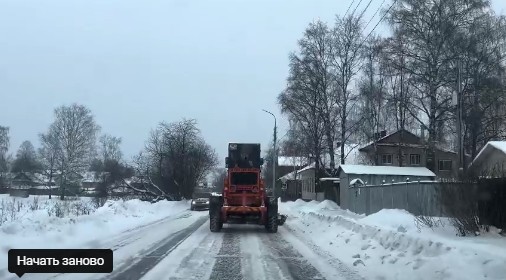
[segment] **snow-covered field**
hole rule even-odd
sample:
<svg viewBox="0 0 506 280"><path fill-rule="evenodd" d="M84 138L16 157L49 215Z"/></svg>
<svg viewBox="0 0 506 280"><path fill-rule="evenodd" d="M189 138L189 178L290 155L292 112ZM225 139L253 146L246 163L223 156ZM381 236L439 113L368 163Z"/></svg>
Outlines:
<svg viewBox="0 0 506 280"><path fill-rule="evenodd" d="M101 248L101 243L114 239L117 235L130 230L176 216L188 211L189 203L185 201L177 202L161 201L155 204L138 200L120 201L107 201L103 207L97 208L91 198L81 198L77 200L60 201L59 199L47 199L47 196L31 196L27 198L14 198L7 195L0 195L0 217L3 210L4 216L4 221L0 226L0 279L5 279L1 276L7 273L7 253L9 249L42 248ZM109 248L107 245L102 248Z"/></svg>
<svg viewBox="0 0 506 280"><path fill-rule="evenodd" d="M485 233L476 237L457 237L452 226L443 226L433 229L417 226L412 215L402 210L383 210L368 216L360 215L340 209L334 202L289 202L280 204L280 212L289 216L285 225L280 227L278 234L268 234L259 226L225 225L222 233L210 233L207 212L189 212L189 203L161 201L153 204L137 200L123 201L109 201L98 209L90 198L64 202L54 199L14 198L0 195L0 216L3 220L0 226L0 279L17 279L7 271L7 251L11 248L111 248L114 252L114 271L112 275L62 275L30 274L24 275L23 279L114 279L229 279L242 275L242 279L294 279L302 277L316 279L506 279L506 238L496 233Z"/></svg>
<svg viewBox="0 0 506 280"><path fill-rule="evenodd" d="M334 202L326 201L321 203L300 201L283 203L280 210L290 214L285 227L296 235L304 238L334 257L355 268L367 279L506 279L506 239L495 232L475 237L457 237L454 229L443 220L443 226L433 229L425 227L417 227L414 216L404 210L392 209L384 209L369 216L359 215L340 209Z"/></svg>

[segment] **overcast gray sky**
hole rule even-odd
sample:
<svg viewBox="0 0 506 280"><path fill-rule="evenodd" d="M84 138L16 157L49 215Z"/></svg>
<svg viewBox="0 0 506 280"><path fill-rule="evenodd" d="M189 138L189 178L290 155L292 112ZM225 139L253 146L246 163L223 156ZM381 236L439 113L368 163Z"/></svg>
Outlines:
<svg viewBox="0 0 506 280"><path fill-rule="evenodd" d="M259 142L265 147L272 138L273 118L261 110L266 109L276 114L280 123L279 137L285 135L287 126L276 103L276 98L284 86L288 71L288 53L296 49L296 44L309 22L317 18L332 23L336 14L343 14L353 0L243 0L137 0L24 0L0 0L0 125L10 126L11 152L15 152L23 140L29 140L38 145L37 133L44 132L53 119L53 109L60 105L76 102L86 105L91 109L103 131L123 139L122 149L128 159L142 149L151 129L161 121L177 121L184 117L197 119L205 139L219 152L220 160L225 156L228 141ZM367 21L381 4L382 0L373 0L365 16ZM506 0L493 0L495 11L503 14L506 9ZM381 15L377 15L365 31L370 31ZM391 1L386 1L382 6L387 8ZM360 9L370 1L362 1ZM381 26L377 31L385 31Z"/></svg>

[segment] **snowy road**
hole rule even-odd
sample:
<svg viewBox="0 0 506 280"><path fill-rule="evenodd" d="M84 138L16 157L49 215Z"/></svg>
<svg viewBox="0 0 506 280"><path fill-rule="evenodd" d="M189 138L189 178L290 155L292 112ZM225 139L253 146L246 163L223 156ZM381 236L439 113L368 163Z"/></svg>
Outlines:
<svg viewBox="0 0 506 280"><path fill-rule="evenodd" d="M201 213L195 212L192 214L200 217L197 221L187 228L167 238L166 242L159 244L147 254L141 256L136 263L122 269L116 269L109 279L168 279L172 280L193 279L247 280L264 279L362 279L350 270L343 270L341 266L335 266L337 260L327 259L306 245L306 241L298 239L289 231L283 228L276 234L267 234L263 227L240 225L227 226L219 233L210 233L207 217L207 212Z"/></svg>
<svg viewBox="0 0 506 280"><path fill-rule="evenodd" d="M112 248L114 252L114 271L111 275L97 274L25 274L22 279L53 279L57 280L72 279L141 279L145 280L158 279L211 279L230 280L241 279L246 280L267 279L362 279L354 272L346 268L337 260L323 254L321 250L303 237L297 236L284 226L279 228L278 234L267 234L263 227L242 225L225 225L221 233L210 233L207 212L194 212L186 211L178 215L153 222L124 232L108 240L90 242L87 246L91 248Z"/></svg>
<svg viewBox="0 0 506 280"><path fill-rule="evenodd" d="M353 271L344 269L341 265L335 266L337 260L328 259L318 253L318 248L308 246L306 240L300 240L289 231L281 227L277 234L267 234L263 227L243 225L226 225L221 233L210 233L209 228L208 220L189 236L157 265L140 279L169 279L173 280L186 279L260 280L267 279L361 279Z"/></svg>

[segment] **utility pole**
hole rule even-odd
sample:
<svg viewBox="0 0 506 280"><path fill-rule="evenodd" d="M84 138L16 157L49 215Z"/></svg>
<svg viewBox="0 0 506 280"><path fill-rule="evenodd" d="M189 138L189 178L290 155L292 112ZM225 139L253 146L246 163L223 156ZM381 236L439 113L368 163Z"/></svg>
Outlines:
<svg viewBox="0 0 506 280"><path fill-rule="evenodd" d="M263 111L273 116L274 118L274 129L273 138L274 142L273 144L273 148L272 169L272 183L273 193L277 198L276 185L276 177L277 149L276 145L277 139L277 123L276 118L274 114L264 109L263 110Z"/></svg>
<svg viewBox="0 0 506 280"><path fill-rule="evenodd" d="M458 164L458 175L461 179L463 175L463 146L462 123L462 104L463 102L461 84L461 62L458 58L457 65L457 91L456 95L457 109L457 130Z"/></svg>

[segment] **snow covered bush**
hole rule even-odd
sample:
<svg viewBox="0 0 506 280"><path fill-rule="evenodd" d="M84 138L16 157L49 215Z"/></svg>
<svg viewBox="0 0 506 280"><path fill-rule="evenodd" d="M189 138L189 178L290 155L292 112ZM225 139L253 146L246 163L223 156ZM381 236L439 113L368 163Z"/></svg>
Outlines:
<svg viewBox="0 0 506 280"><path fill-rule="evenodd" d="M85 199L78 199L70 201L67 200L61 201L57 199L48 200L38 196L32 196L29 198L13 198L8 196L0 197L0 226L8 222L18 221L24 217L30 215L29 213L41 211L45 213L48 217L53 217L62 218L72 216L88 215L96 210L97 208L91 200Z"/></svg>

